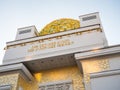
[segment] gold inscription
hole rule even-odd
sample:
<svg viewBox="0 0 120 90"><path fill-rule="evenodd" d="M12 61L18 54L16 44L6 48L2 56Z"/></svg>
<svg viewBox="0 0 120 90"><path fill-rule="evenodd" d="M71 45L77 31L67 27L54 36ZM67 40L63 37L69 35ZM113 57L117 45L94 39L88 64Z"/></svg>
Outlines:
<svg viewBox="0 0 120 90"><path fill-rule="evenodd" d="M73 42L68 39L64 40L62 40L54 42L46 43L41 43L37 45L32 46L29 50L28 48L28 52L32 52L36 51L43 50L51 48L61 47L66 46L73 44Z"/></svg>

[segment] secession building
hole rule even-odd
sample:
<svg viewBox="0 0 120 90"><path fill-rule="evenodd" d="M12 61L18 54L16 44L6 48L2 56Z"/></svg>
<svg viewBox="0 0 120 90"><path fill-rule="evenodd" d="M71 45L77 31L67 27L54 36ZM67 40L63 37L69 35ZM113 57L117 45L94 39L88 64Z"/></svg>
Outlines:
<svg viewBox="0 0 120 90"><path fill-rule="evenodd" d="M47 25L39 33L35 27L36 26L31 26L20 28L18 28L15 40L6 43L5 51L6 50L3 60L3 64L0 67L0 90L120 90L120 45L108 46L107 42L103 28L99 17L99 13L94 13L79 16L79 20L64 18L56 20Z"/></svg>

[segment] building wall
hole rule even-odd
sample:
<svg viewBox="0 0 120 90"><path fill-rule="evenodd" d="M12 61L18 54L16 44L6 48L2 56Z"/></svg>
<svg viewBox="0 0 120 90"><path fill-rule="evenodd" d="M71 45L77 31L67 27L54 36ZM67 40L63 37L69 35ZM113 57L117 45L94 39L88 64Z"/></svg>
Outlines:
<svg viewBox="0 0 120 90"><path fill-rule="evenodd" d="M17 89L17 85L19 74L17 72L16 74L14 73L12 74L0 75L0 86L9 85L12 87L12 90L16 90Z"/></svg>
<svg viewBox="0 0 120 90"><path fill-rule="evenodd" d="M85 88L86 88L86 90L97 90L92 88L94 88L94 86L96 87L97 85L100 86L100 85L98 85L99 82L97 83L97 79L101 78L99 81L101 82L101 88L103 88L102 86L102 81L104 83L104 79L103 79L106 76L106 78L109 80L111 79L109 77L114 77L117 78L115 75L112 74L111 75L107 75L107 74L106 75L99 74L100 75L95 77L95 78L91 78L91 75L94 74L98 75L98 73L103 73L104 74L108 72L108 73L111 73L111 70L113 73L115 71L117 72L116 70L118 70L120 68L120 57L119 54L115 54L115 55L101 56L101 57L96 57L96 58L86 59L86 60L82 60L80 61L82 63L82 68L83 68L84 82L85 83ZM111 81L112 85L114 85L115 83L114 81L113 82ZM95 82L94 86L90 84L93 84L93 82L92 81L94 81ZM110 82L107 81L109 84ZM120 75L120 74L117 74L117 75ZM106 86L103 87L106 88ZM96 86L95 86L96 83ZM94 76L95 76L95 75ZM96 80L96 81L95 80ZM100 80L101 80L101 81ZM117 90L117 89L116 90Z"/></svg>
<svg viewBox="0 0 120 90"><path fill-rule="evenodd" d="M83 72L84 70L83 74L84 72L84 78L86 79L84 79L87 84L90 80L88 79L90 78L89 75L90 73L101 72L102 71L110 69L109 68L109 60L107 59L91 59L87 60L81 61L82 62Z"/></svg>
<svg viewBox="0 0 120 90"><path fill-rule="evenodd" d="M32 81L26 81L23 77L19 76L18 83L18 89L16 90L38 90L38 82L36 80Z"/></svg>
<svg viewBox="0 0 120 90"><path fill-rule="evenodd" d="M67 67L56 69L49 70L45 71L41 71L41 72L35 74L35 76L37 80L39 83L40 84L51 82L61 81L68 80L72 80L73 82L73 90L84 90L84 86L82 82L83 77L79 70L77 66L70 66L72 67Z"/></svg>
<svg viewBox="0 0 120 90"><path fill-rule="evenodd" d="M100 58L102 59L98 58L90 58L92 59L87 59L79 62L83 63L82 64L84 78L85 88L85 90L93 90L91 88L90 75L92 73L94 73L104 71L109 69L109 60L105 58Z"/></svg>
<svg viewBox="0 0 120 90"><path fill-rule="evenodd" d="M3 86L10 85L12 89L9 90L38 90L38 82L36 80L32 81L27 81L18 73L13 73L9 74L7 73L0 76L0 86Z"/></svg>

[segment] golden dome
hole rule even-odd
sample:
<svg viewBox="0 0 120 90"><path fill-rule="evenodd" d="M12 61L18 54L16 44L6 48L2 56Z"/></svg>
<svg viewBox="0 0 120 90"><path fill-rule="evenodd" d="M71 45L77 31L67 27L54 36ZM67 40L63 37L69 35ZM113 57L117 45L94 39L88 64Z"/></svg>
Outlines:
<svg viewBox="0 0 120 90"><path fill-rule="evenodd" d="M80 28L80 22L77 20L65 18L61 19L59 19L52 22L48 24L41 30L39 34L40 36L43 35L51 34L63 31L75 29Z"/></svg>

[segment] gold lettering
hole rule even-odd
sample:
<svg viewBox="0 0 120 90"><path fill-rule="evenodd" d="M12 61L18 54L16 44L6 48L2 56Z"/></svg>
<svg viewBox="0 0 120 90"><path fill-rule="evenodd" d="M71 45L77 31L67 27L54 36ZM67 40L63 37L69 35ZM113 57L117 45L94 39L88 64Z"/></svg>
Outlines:
<svg viewBox="0 0 120 90"><path fill-rule="evenodd" d="M28 48L28 52L33 52L34 50L34 46L32 46L29 50Z"/></svg>
<svg viewBox="0 0 120 90"><path fill-rule="evenodd" d="M38 50L38 46L36 45L37 46L33 46L35 52L36 51Z"/></svg>
<svg viewBox="0 0 120 90"><path fill-rule="evenodd" d="M56 42L53 42L48 44L48 48L55 48L56 46Z"/></svg>
<svg viewBox="0 0 120 90"><path fill-rule="evenodd" d="M67 46L65 45L70 45L71 44L69 39L65 40L63 40L58 42L57 45L58 47Z"/></svg>
<svg viewBox="0 0 120 90"><path fill-rule="evenodd" d="M46 49L46 44L41 44L39 49L41 50Z"/></svg>
<svg viewBox="0 0 120 90"><path fill-rule="evenodd" d="M44 43L33 46L29 49L28 48L28 52L32 52L36 51L43 50L51 48L61 47L66 46L73 44L73 41L71 41L68 39L64 40L62 40L55 42L51 42L46 44Z"/></svg>

